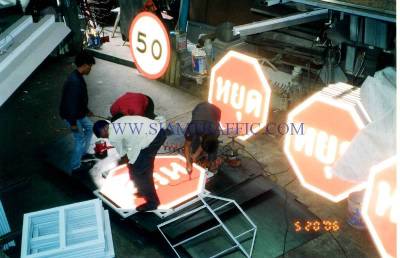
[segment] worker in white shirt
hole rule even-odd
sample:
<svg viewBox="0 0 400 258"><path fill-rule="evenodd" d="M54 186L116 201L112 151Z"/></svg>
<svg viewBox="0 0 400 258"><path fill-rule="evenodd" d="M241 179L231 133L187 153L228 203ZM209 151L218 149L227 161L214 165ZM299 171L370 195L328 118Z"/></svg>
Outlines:
<svg viewBox="0 0 400 258"><path fill-rule="evenodd" d="M111 123L105 120L96 121L93 128L94 134L99 138L108 138L111 144L114 146L121 157L121 161L128 164L130 176L138 191L137 196L145 198L146 203L136 207L136 211L143 212L157 209L160 202L155 189L153 177L154 163L155 157L158 151L166 139L166 133L161 123L158 121L139 116L124 116Z"/></svg>

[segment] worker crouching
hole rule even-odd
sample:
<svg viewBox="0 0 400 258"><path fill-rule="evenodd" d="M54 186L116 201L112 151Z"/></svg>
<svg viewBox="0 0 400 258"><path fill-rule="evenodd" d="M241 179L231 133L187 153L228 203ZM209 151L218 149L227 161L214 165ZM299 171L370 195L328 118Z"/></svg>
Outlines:
<svg viewBox="0 0 400 258"><path fill-rule="evenodd" d="M220 162L218 159L219 131L219 124L221 117L221 110L216 106L207 102L201 102L192 110L192 118L186 129L185 134L184 152L187 161L187 166L186 168L189 174L191 174L193 163L198 163L205 167L207 167L209 171L217 173ZM201 160L203 155L207 156L202 162Z"/></svg>
<svg viewBox="0 0 400 258"><path fill-rule="evenodd" d="M160 202L155 189L153 177L155 158L159 149L164 143L166 139L166 133L160 122L145 117L137 116L124 116L111 123L105 120L97 121L94 125L93 130L95 135L99 138L108 138L110 142L116 149L120 156L123 163L127 162L131 179L134 183L137 189L137 197L143 197L147 202L135 208L139 212L149 211L157 209Z"/></svg>

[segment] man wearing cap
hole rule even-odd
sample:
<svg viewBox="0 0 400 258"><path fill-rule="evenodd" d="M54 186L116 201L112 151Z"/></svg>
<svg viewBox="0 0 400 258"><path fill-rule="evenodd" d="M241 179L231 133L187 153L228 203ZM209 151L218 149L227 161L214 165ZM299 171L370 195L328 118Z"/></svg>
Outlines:
<svg viewBox="0 0 400 258"><path fill-rule="evenodd" d="M127 161L131 179L134 183L138 191L137 196L145 198L146 202L135 209L140 212L148 211L157 209L160 202L155 189L153 177L154 163L157 152L166 140L166 133L160 122L141 116L124 116L111 123L105 120L100 120L95 123L93 129L94 134L99 138L108 138L111 144L115 147L123 162Z"/></svg>

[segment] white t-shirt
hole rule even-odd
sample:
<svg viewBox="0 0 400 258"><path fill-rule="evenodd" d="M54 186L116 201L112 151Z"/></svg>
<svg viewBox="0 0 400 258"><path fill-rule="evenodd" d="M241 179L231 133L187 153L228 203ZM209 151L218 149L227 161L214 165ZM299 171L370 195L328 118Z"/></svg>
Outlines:
<svg viewBox="0 0 400 258"><path fill-rule="evenodd" d="M127 155L130 164L134 163L138 157L141 150L147 148L156 137L160 130L164 126L159 121L153 120L145 117L137 116L125 116L118 119L109 125L109 140L112 146L114 146L119 155L122 156Z"/></svg>

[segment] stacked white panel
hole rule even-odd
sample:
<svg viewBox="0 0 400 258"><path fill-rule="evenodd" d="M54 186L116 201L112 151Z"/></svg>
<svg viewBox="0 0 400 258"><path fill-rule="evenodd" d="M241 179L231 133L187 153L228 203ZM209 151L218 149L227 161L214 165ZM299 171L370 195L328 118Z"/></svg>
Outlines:
<svg viewBox="0 0 400 258"><path fill-rule="evenodd" d="M31 213L25 214L24 219L22 236L21 255L22 258L67 258L79 257L102 258L110 258L114 257L114 249L113 245L108 211L103 209L101 201L97 199L91 201L87 201Z"/></svg>
<svg viewBox="0 0 400 258"><path fill-rule="evenodd" d="M329 99L334 99L339 101L345 106L352 107L359 116L361 121L364 125L368 124L370 121L368 114L361 103L360 88L348 84L342 83L337 83L329 85L321 90L320 95L325 97Z"/></svg>
<svg viewBox="0 0 400 258"><path fill-rule="evenodd" d="M1 200L0 201L0 236L2 236L10 232L11 232L11 230L5 213ZM3 250L7 250L11 247L14 247L16 242L12 241L3 246Z"/></svg>
<svg viewBox="0 0 400 258"><path fill-rule="evenodd" d="M0 34L0 107L13 93L29 76L70 32L70 30L65 23L55 21L54 15L46 15L34 24L32 16L24 16Z"/></svg>

